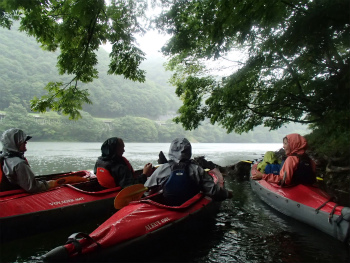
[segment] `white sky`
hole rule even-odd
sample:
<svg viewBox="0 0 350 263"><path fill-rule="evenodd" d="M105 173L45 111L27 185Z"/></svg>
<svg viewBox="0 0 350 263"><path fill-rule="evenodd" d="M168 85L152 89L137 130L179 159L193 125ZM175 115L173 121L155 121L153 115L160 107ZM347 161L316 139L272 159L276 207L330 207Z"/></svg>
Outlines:
<svg viewBox="0 0 350 263"><path fill-rule="evenodd" d="M161 52L160 51L161 48L166 42L170 37L171 36L167 36L160 34L155 30L148 32L142 36L138 36L137 39L138 46L142 51L146 53L146 57L153 56L162 56ZM157 15L161 13L161 8L153 8L149 7L146 13L149 18ZM111 52L111 46L112 45L108 44L103 46L103 47L107 52ZM106 3L109 4L111 0L105 0Z"/></svg>
<svg viewBox="0 0 350 263"><path fill-rule="evenodd" d="M235 71L242 65L237 61L244 62L248 56L246 52L243 53L238 51L232 51L224 57L226 59L219 59L215 61L211 60L206 62L207 69L216 75L220 76L231 75ZM150 57L164 57L160 51L162 47L171 36L160 34L155 30L148 32L142 36L137 36L137 42L138 46L146 55L146 59ZM153 17L157 15L162 11L158 8L154 9L150 8L148 11L148 16ZM107 52L111 52L111 46L112 45L108 44L103 46L103 47Z"/></svg>
<svg viewBox="0 0 350 263"><path fill-rule="evenodd" d="M161 48L166 42L169 38L169 36L166 36L159 34L155 31L150 31L145 34L145 35L137 37L137 42L141 50L146 53L146 57L153 56L162 56L161 52L160 51ZM107 52L111 52L111 44L107 44L103 46L102 46Z"/></svg>

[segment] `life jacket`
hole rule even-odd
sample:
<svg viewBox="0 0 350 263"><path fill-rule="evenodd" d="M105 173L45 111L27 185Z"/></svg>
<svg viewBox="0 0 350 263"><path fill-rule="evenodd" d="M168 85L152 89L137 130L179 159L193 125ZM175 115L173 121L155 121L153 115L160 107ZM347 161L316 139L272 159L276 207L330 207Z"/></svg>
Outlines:
<svg viewBox="0 0 350 263"><path fill-rule="evenodd" d="M128 168L132 173L134 178L136 177L135 171L134 170L132 166L128 160L124 157L122 157Z"/></svg>
<svg viewBox="0 0 350 263"><path fill-rule="evenodd" d="M314 170L313 170L310 157L306 154L302 154L304 155L294 155L299 158L299 162L298 166L296 170L293 174L291 181L291 184L295 185L298 184L307 184L305 185L317 183L316 182L316 176Z"/></svg>
<svg viewBox="0 0 350 263"><path fill-rule="evenodd" d="M170 166L171 168L171 173L168 179L163 186L163 194L165 201L166 205L174 206L178 206L182 204L191 198L198 193L199 193L200 189L199 185L190 177L189 172L189 168L190 162L178 162L180 163L171 162Z"/></svg>
<svg viewBox="0 0 350 263"><path fill-rule="evenodd" d="M104 167L102 166L98 166L96 169L96 176L98 181L100 185L106 188L113 188L118 186L115 179L110 172L110 171L111 168L109 164ZM135 173L129 161L124 157L122 157L129 170L132 172L133 176L135 176Z"/></svg>

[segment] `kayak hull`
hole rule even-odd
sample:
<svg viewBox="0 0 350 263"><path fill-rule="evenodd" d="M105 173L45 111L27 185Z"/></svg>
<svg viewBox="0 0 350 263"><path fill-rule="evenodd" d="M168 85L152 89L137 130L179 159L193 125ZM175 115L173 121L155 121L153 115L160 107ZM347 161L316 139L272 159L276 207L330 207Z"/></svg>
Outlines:
<svg viewBox="0 0 350 263"><path fill-rule="evenodd" d="M72 251L75 249L71 244L58 247L45 254L43 258L44 262L98 262L109 261L117 256L119 260L130 257L137 250L139 254L150 248L148 246L162 242L167 236L174 236L174 234L183 233L184 229L193 230L193 227L198 227L198 221L208 221L208 218L216 214L220 206L220 202L214 202L210 199L207 199L203 202L199 202L197 207L185 212L179 212L168 210L167 212L157 209L157 215L149 216L138 222L131 223L135 218L130 221L121 223L116 215L125 208L120 210L93 232L89 236L99 243L99 246L93 241L83 240L87 242L81 242L83 247L81 254ZM146 203L133 205L138 217L142 211L153 210L152 205ZM110 221L114 221L117 226L107 226ZM155 229L149 229L153 227L154 225Z"/></svg>
<svg viewBox="0 0 350 263"><path fill-rule="evenodd" d="M65 262L69 261L78 262L87 261L91 262L108 260L109 257L114 259L117 255L119 260L124 255L130 257L130 252L133 253L141 248L146 249L151 244L155 244L153 240L159 240L157 243L163 242L165 236L175 236L168 233L177 233L184 231L185 228L189 229L200 226L199 222L205 222L214 217L218 211L221 202L216 202L200 193L195 196L180 206L172 207L164 205L160 201L162 195L156 194L131 203L119 210L90 234L73 241L69 237L70 242L63 246L60 246L52 250L43 256L44 262Z"/></svg>
<svg viewBox="0 0 350 263"><path fill-rule="evenodd" d="M120 187L109 189L104 189L99 186L97 180L94 178L88 181L71 185L69 184L43 192L32 194L26 193L21 190L10 191L1 193L0 202L0 238L2 242L48 230L68 224L80 222L92 217L101 216L105 214L107 217L113 210L113 201L115 197L121 189ZM90 176L90 171L78 171L79 175ZM73 175L76 173L68 173Z"/></svg>
<svg viewBox="0 0 350 263"><path fill-rule="evenodd" d="M273 208L286 215L320 230L325 233L339 240L344 242L349 239L350 223L349 225L350 213L350 208L341 206L329 200L331 199L329 195L317 187L304 185L299 184L299 185L288 187L282 187L269 183L264 180L254 180L250 179L251 189L258 195L260 199ZM253 174L256 168L256 163L252 168L251 174Z"/></svg>

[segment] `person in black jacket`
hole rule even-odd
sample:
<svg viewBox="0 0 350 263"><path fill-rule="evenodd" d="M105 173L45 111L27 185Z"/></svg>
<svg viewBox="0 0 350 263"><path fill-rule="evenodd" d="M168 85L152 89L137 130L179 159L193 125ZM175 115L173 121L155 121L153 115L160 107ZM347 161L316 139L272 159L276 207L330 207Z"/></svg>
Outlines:
<svg viewBox="0 0 350 263"><path fill-rule="evenodd" d="M113 137L108 139L102 144L101 149L102 154L97 160L94 168L94 172L96 175L100 185L106 188L111 188L115 187L120 186L124 188L131 185L139 183L143 184L147 179L147 177L151 175L153 171L152 164L148 163L144 166L143 171L141 175L136 175L134 170L130 163L123 155L125 151L125 147L124 143L122 139L117 137Z"/></svg>

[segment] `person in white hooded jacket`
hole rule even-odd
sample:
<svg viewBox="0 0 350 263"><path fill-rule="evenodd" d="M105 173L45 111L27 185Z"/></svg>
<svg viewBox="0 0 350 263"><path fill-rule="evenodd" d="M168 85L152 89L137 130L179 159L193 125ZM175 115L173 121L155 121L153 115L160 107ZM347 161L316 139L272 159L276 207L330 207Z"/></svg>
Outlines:
<svg viewBox="0 0 350 263"><path fill-rule="evenodd" d="M176 185L178 191L175 191L176 198L167 203L170 205L179 205L201 191L206 195L218 201L222 201L228 198L232 198L232 192L215 184L213 178L201 167L192 160L191 161L192 149L190 142L185 138L176 138L171 143L169 151L169 161L157 168L153 174L149 177L144 185L152 191L152 192L162 190L166 201L167 197L166 192L166 186L172 172L172 166L182 163L188 163L186 167L189 178L187 181L180 182L181 185ZM184 183L192 185L189 187L184 185Z"/></svg>
<svg viewBox="0 0 350 263"><path fill-rule="evenodd" d="M25 134L22 130L15 128L11 128L2 133L1 141L3 148L0 156L1 172L2 174L0 184L0 191L4 191L23 188L26 191L32 193L44 191L57 186L56 180L44 181L40 181L35 178L35 175L24 155L25 150L26 152L26 144L28 140L32 138L32 137Z"/></svg>

